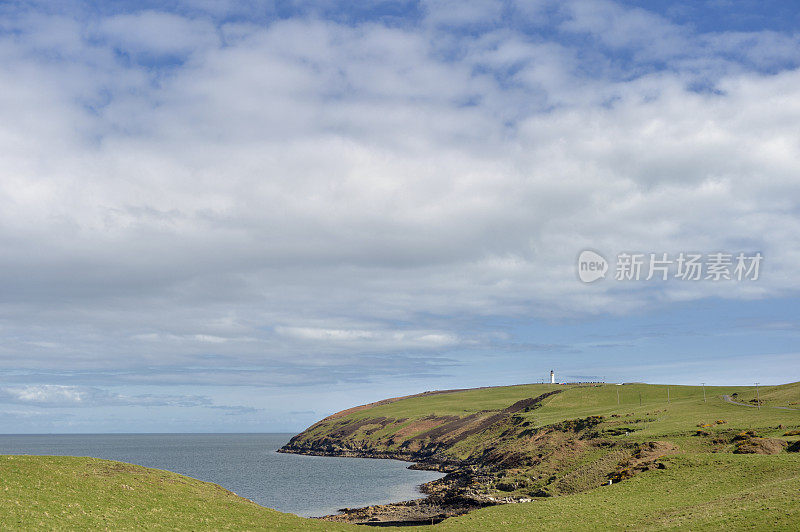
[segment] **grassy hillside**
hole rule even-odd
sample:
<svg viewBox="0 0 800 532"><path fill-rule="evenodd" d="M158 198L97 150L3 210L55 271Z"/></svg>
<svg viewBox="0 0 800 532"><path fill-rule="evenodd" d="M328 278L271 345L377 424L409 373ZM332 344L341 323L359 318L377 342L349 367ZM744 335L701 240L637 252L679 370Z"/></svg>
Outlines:
<svg viewBox="0 0 800 532"><path fill-rule="evenodd" d="M609 492L608 483L643 482L691 482L694 475L709 474L713 485L722 477L713 473L720 460L730 460L730 471L740 471L729 491L713 489L694 501L698 504L713 504L717 497L737 497L770 480L762 478L763 471L786 470L788 483L796 487L800 468L800 444L800 410L786 409L800 402L800 383L759 388L762 409L725 402L726 395L748 405L756 395L753 387L706 387L702 387L638 384L616 385L528 385L464 391L404 399L327 418L294 438L287 447L289 452L395 457L418 461L454 473L429 489L438 499L431 509L418 509L422 517L457 515L467 508L499 500L508 501L535 499L536 503L485 509L475 515L541 517L537 509L552 505L555 511L580 503ZM663 499L652 500L651 488L640 502L630 501L633 509L645 500L663 514ZM352 516L354 520L380 517L380 513L359 512ZM668 456L679 471L662 472ZM793 515L800 502L787 509L777 502L777 509ZM630 497L634 492L612 491ZM465 523L474 517L462 517Z"/></svg>
<svg viewBox="0 0 800 532"><path fill-rule="evenodd" d="M786 410L800 401L800 383L760 388L761 409L724 402L723 395L748 404L756 395L750 387L707 387L705 402L702 388L638 384L589 386L526 385L423 395L381 403L326 418L292 440L290 451L340 455L393 456L419 460L452 473L431 486L432 496L426 501L354 512L343 517L352 521L434 519L456 515L434 526L420 527L433 530L588 529L795 529L800 519L800 451L800 417L799 410ZM0 530L72 529L269 530L369 530L342 523L304 519L263 508L220 487L169 472L91 458L0 456ZM466 510L500 500L525 502L485 507L460 516Z"/></svg>
<svg viewBox="0 0 800 532"><path fill-rule="evenodd" d="M646 472L620 483L572 495L538 500L531 503L495 506L450 519L427 529L444 531L477 530L663 530L667 529L694 530L796 530L800 519L800 456L789 454L774 456L719 454L693 454L663 458L666 468Z"/></svg>
<svg viewBox="0 0 800 532"><path fill-rule="evenodd" d="M545 401L537 416L546 416L547 421L558 421L582 416L614 413L618 410L627 412L638 409L640 401L646 412L652 406L672 406L687 414L703 414L705 408L722 405L721 396L738 394L742 403L755 398L755 387L729 386L725 387L705 386L706 402L703 402L703 387L647 384L562 385L540 384L523 385L478 389L433 395L412 397L354 412L346 417L353 420L380 417L416 419L433 415L439 416L454 415L460 416L483 411L500 410L520 400L556 390L564 392ZM776 386L759 386L759 395L763 405L772 406L800 405L800 382ZM732 408L725 411L740 412L740 408Z"/></svg>
<svg viewBox="0 0 800 532"><path fill-rule="evenodd" d="M756 429L759 435L787 439L777 425L796 428L800 425L800 410L784 410L771 407L797 404L800 400L800 382L786 385L761 387L759 393L764 409L749 408L724 402L724 394L744 403L755 397L754 387L705 387L705 398L702 387L642 384L585 386L527 385L481 389L410 398L357 411L341 417L331 417L314 425L295 438L292 443L296 448L327 442L331 450L366 449L416 453L427 446L443 456L465 459L492 437L489 433L514 426L528 432L571 420L603 415L603 420L595 427L597 432L616 441L643 442L664 437L696 449L719 450L719 442L712 445L713 435ZM514 403L536 397L556 391L536 405L499 416ZM698 428L708 432L712 437L695 442ZM437 441L453 445L428 445ZM478 429L462 438L463 433ZM498 423L486 426L490 420Z"/></svg>
<svg viewBox="0 0 800 532"><path fill-rule="evenodd" d="M169 472L100 459L53 456L0 456L0 530L162 529L167 530L354 530L354 526L323 523L282 513L259 506L216 485Z"/></svg>

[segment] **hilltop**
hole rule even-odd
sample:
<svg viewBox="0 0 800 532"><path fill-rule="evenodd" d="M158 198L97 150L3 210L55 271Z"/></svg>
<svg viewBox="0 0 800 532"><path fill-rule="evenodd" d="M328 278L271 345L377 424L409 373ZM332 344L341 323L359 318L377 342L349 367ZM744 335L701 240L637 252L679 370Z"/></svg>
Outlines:
<svg viewBox="0 0 800 532"><path fill-rule="evenodd" d="M758 464L796 471L785 480L799 483L800 448L800 383L759 388L760 406L755 403L756 390L749 387L704 387L638 384L623 385L603 384L577 385L538 384L436 392L382 401L329 416L293 438L281 451L294 453L403 459L417 463L414 467L435 469L449 474L423 487L430 497L408 503L352 510L329 519L356 522L430 522L501 503L542 501L548 498L575 497L642 474L672 467L703 469L702 464L728 464L730 468L759 469L746 455L765 455ZM522 512L531 505L522 504L517 511Z"/></svg>

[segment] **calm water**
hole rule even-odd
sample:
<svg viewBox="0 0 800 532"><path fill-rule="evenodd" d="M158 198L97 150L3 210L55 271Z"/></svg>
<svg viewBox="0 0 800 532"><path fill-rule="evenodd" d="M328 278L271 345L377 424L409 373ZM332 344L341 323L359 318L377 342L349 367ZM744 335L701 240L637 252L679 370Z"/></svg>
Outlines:
<svg viewBox="0 0 800 532"><path fill-rule="evenodd" d="M0 454L24 454L90 456L127 462L175 472L218 484L261 505L304 516L319 516L334 513L340 508L402 501L420 497L417 486L443 476L435 472L407 470L408 463L398 461L351 458L335 458L281 454L274 452L290 439L290 434L120 434L116 435L0 435Z"/></svg>

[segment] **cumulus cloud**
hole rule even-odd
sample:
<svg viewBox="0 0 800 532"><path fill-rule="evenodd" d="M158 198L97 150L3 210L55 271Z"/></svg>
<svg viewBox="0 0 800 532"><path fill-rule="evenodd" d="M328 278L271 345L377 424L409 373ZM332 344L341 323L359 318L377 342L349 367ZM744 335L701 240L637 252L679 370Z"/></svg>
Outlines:
<svg viewBox="0 0 800 532"><path fill-rule="evenodd" d="M101 20L95 30L95 38L102 39L120 52L132 54L142 54L182 56L214 46L218 46L219 42L215 27L207 20L194 20L178 15L154 11L144 11L139 13L112 16Z"/></svg>
<svg viewBox="0 0 800 532"><path fill-rule="evenodd" d="M426 7L417 22L345 21L305 16L246 21L199 13L148 11L94 16L16 12L3 21L0 148L5 155L0 171L0 309L3 335L1 366L34 371L65 367L97 375L108 365L133 372L108 378L209 383L215 375L227 382L320 382L334 359L342 368L326 382L389 374L440 374L447 371L449 350L496 344L475 321L487 316L553 318L629 312L665 302L709 297L758 298L797 291L798 236L800 80L794 37L767 32L702 34L658 15L608 2L539 3L537 11L519 14L511 3L475 2L469 12ZM763 251L766 269L757 284L580 285L573 269L578 251L588 247L604 251ZM38 388L3 392L16 401L92 400L86 389ZM526 25L495 25L505 11L526 17L533 28L548 16L555 33L529 33ZM575 35L590 35L602 45L588 50ZM431 359L424 363L408 353L425 353ZM715 90L697 90L702 81Z"/></svg>

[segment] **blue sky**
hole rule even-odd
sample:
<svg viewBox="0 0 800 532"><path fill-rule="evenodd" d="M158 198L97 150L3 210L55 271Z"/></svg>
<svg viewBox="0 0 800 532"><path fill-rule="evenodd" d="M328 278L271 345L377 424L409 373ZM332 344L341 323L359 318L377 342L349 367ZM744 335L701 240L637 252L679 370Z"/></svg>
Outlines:
<svg viewBox="0 0 800 532"><path fill-rule="evenodd" d="M230 2L8 2L0 5L0 419L6 433L83 432L297 431L334 411L382 398L436 389L541 381L553 368L562 379L725 384L777 383L800 380L797 264L800 260L800 61L799 10L787 2L462 1L458 2ZM765 259L756 281L614 281L614 258L620 253L761 253ZM597 250L612 263L608 277L587 285L578 280L576 258L585 249Z"/></svg>

